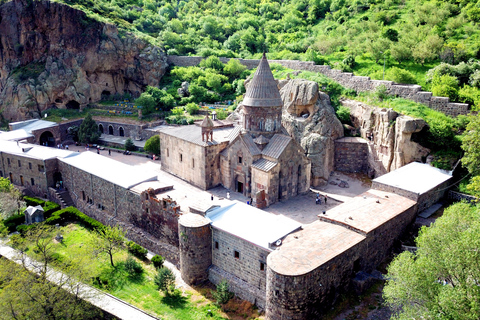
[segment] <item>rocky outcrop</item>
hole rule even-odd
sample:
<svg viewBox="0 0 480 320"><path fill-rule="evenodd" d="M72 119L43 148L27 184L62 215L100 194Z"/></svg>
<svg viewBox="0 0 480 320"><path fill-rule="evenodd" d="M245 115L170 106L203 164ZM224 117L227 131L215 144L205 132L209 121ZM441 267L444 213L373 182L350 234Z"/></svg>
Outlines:
<svg viewBox="0 0 480 320"><path fill-rule="evenodd" d="M0 98L3 117L10 121L14 121L39 116L42 111L50 107L67 108L79 108L100 100L103 95L130 93L134 95L142 92L146 85L157 86L167 67L166 56L161 49L133 36L120 34L115 26L98 22L87 17L85 13L62 4L46 1L16 0L0 6Z"/></svg>
<svg viewBox="0 0 480 320"><path fill-rule="evenodd" d="M367 105L361 102L349 100L344 100L340 102L351 110L350 114L352 121L355 127L360 129L360 135L369 141L369 159L370 175L375 176L379 176L399 168L406 164L415 161L422 161L430 152L430 150L411 140L412 134L421 131L426 125L424 120L401 115L391 109L379 108Z"/></svg>
<svg viewBox="0 0 480 320"><path fill-rule="evenodd" d="M312 162L312 169L311 182L312 186L318 186L326 183L331 173L334 169L334 141L343 135L343 128L335 113L333 108L330 103L330 99L328 95L320 91L316 82L301 79L286 80L282 80L280 92L284 104L282 118L282 124L288 132L304 149L308 157Z"/></svg>

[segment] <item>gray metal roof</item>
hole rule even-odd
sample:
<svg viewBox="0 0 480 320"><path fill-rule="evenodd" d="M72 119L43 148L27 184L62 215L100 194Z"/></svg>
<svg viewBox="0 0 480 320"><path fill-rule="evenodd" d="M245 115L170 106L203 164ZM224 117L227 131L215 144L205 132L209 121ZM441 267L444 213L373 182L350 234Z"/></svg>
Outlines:
<svg viewBox="0 0 480 320"><path fill-rule="evenodd" d="M253 141L257 144L268 144L270 140L262 135L259 136Z"/></svg>
<svg viewBox="0 0 480 320"><path fill-rule="evenodd" d="M227 127L215 129L213 131L213 141L202 141L201 127L194 125L188 125L186 126L173 127L167 126L159 129L158 131L178 138L201 146L216 145L223 142L227 141L231 141L230 134L237 128L233 127Z"/></svg>
<svg viewBox="0 0 480 320"><path fill-rule="evenodd" d="M33 216L37 211L42 212L44 212L44 209L39 205L35 206L28 206L25 211L29 216Z"/></svg>
<svg viewBox="0 0 480 320"><path fill-rule="evenodd" d="M269 172L272 169L277 165L277 162L275 162L262 158L253 163L251 167L256 168L265 172Z"/></svg>
<svg viewBox="0 0 480 320"><path fill-rule="evenodd" d="M264 54L254 75L248 86L244 96L243 105L254 107L268 107L283 106L283 102L280 95L277 84L270 69L268 62Z"/></svg>
<svg viewBox="0 0 480 320"><path fill-rule="evenodd" d="M241 137L245 144L250 154L253 156L261 154L261 152L257 145L254 142L252 138L249 134L245 134L241 136Z"/></svg>
<svg viewBox="0 0 480 320"><path fill-rule="evenodd" d="M291 137L286 135L280 134L275 134L271 139L269 143L262 152L263 155L276 159L278 159L283 152L285 148L292 139Z"/></svg>
<svg viewBox="0 0 480 320"><path fill-rule="evenodd" d="M36 119L31 119L33 120L29 120L11 123L8 125L12 128L12 132L14 130L20 129L20 128L24 130L28 133L31 133L36 130L52 127L57 126L57 123L49 121Z"/></svg>

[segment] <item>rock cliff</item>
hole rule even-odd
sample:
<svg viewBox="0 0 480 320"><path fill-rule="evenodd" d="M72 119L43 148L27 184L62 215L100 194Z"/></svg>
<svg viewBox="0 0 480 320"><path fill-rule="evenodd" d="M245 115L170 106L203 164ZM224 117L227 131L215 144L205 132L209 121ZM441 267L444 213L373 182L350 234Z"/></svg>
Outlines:
<svg viewBox="0 0 480 320"><path fill-rule="evenodd" d="M134 95L141 93L146 85L157 86L167 67L166 56L160 48L151 45L145 41L129 35L121 35L115 26L98 22L87 17L85 13L62 4L46 1L16 0L0 6L0 102L0 110L5 120L14 121L39 116L42 111L51 107L80 109L90 103L99 101L103 95L130 93Z"/></svg>
<svg viewBox="0 0 480 320"><path fill-rule="evenodd" d="M291 136L298 142L299 142L312 162L312 169L311 182L312 186L318 186L326 183L331 173L334 169L334 141L343 135L343 128L335 113L333 108L330 103L330 99L328 95L320 91L316 82L300 79L288 79L279 82L281 96L284 103L282 118L282 124Z"/></svg>
<svg viewBox="0 0 480 320"><path fill-rule="evenodd" d="M422 161L430 152L430 150L411 140L412 134L421 131L426 125L424 120L401 115L390 109L382 109L367 105L361 102L349 100L344 100L340 103L350 109L350 113L352 121L355 127L360 129L360 135L364 138L370 141L369 146L369 164L372 176L379 176L399 168L406 164L415 161Z"/></svg>

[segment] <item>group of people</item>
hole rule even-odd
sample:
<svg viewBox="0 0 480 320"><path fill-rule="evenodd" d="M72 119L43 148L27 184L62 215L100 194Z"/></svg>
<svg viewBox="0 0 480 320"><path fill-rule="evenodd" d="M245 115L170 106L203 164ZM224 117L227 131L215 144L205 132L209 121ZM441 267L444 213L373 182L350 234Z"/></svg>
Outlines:
<svg viewBox="0 0 480 320"><path fill-rule="evenodd" d="M321 204L322 204L322 198L323 196L323 199L326 206L327 203L327 196L326 194L322 196L319 192L318 194L317 192L315 203L316 201L316 205Z"/></svg>

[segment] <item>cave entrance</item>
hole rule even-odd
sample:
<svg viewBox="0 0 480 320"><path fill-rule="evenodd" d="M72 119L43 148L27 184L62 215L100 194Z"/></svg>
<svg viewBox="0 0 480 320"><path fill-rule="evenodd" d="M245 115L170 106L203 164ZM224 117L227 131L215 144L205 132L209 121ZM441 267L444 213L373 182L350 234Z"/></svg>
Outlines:
<svg viewBox="0 0 480 320"><path fill-rule="evenodd" d="M101 94L101 98L102 100L106 100L110 98L111 94L111 92L107 90L103 90Z"/></svg>
<svg viewBox="0 0 480 320"><path fill-rule="evenodd" d="M53 135L50 131L46 131L42 133L40 137L40 145L48 146L53 147L55 146L55 139Z"/></svg>
<svg viewBox="0 0 480 320"><path fill-rule="evenodd" d="M78 110L80 109L80 105L77 101L73 100L71 100L66 104L66 108L69 109L73 109Z"/></svg>

